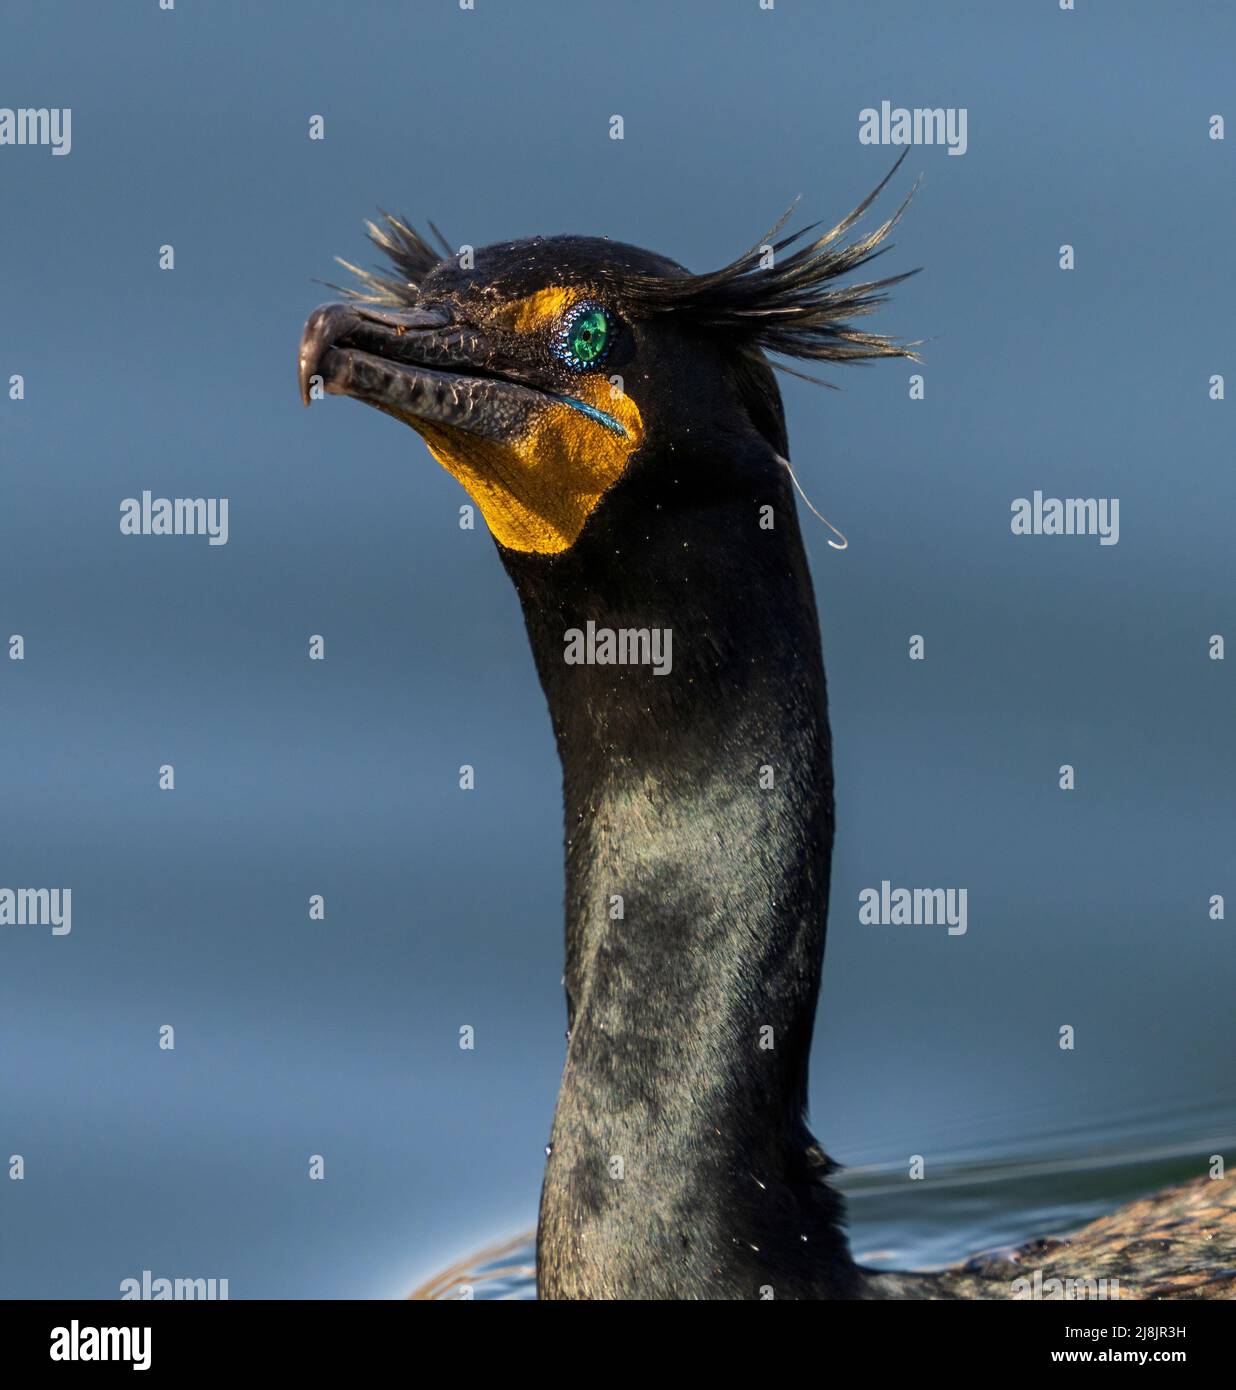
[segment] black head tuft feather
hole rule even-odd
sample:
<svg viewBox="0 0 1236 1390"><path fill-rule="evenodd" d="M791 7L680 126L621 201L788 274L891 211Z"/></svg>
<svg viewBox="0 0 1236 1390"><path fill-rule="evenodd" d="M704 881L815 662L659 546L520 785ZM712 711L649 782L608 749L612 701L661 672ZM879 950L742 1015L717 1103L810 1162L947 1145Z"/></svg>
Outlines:
<svg viewBox="0 0 1236 1390"><path fill-rule="evenodd" d="M904 152L881 182L842 222L808 242L818 223L780 237L793 205L749 252L714 272L697 275L678 268L660 274L603 264L591 268L597 280L619 295L625 309L647 318L671 314L704 331L724 336L742 353L830 362L859 362L886 357L914 358L916 345L859 329L851 320L870 314L886 300L888 290L917 271L841 286L837 282L892 247L885 240L910 203L914 187L894 214L867 234L846 243L845 236L879 196L905 158ZM396 275L364 270L342 259L338 261L360 281L360 288L341 288L354 301L387 306L405 306L415 300L419 284L453 251L433 223L428 223L441 252L404 220L383 211L380 223L367 222L369 238L390 261ZM778 361L778 370L805 375ZM762 264L771 249L772 265Z"/></svg>
<svg viewBox="0 0 1236 1390"><path fill-rule="evenodd" d="M904 153L883 180L851 213L829 231L802 246L818 223L777 239L794 205L749 252L717 271L701 275L633 276L623 281L624 298L648 315L663 313L684 317L702 328L726 334L748 350L814 361L852 362L884 357L914 357L913 345L886 336L862 331L849 321L872 312L887 299L887 290L917 271L840 287L836 282L892 247L884 241L909 204L914 188L893 215L866 235L847 243L842 240L880 194L905 157ZM760 265L771 247L772 265Z"/></svg>
<svg viewBox="0 0 1236 1390"><path fill-rule="evenodd" d="M360 280L362 288L338 287L353 300L377 305L402 306L414 299L419 282L444 258L454 254L450 245L432 221L428 225L442 250L438 250L412 226L397 216L381 210L381 223L366 222L369 240L389 258L400 278L362 269L341 258L336 261Z"/></svg>

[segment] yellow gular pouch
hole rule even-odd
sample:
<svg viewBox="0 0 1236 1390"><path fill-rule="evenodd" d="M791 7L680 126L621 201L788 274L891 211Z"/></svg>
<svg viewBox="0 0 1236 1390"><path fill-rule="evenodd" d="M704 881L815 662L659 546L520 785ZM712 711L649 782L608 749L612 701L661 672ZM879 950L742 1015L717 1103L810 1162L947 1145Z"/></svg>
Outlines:
<svg viewBox="0 0 1236 1390"><path fill-rule="evenodd" d="M437 461L461 483L480 508L493 535L505 548L554 555L572 546L606 490L618 480L643 438L642 417L634 401L611 385L604 372L583 373L570 382L570 395L617 421L626 433L620 434L567 403L547 396L517 437L495 442L446 425L411 420ZM505 327L532 334L553 329L578 295L576 291L549 288L501 309L492 316Z"/></svg>
<svg viewBox="0 0 1236 1390"><path fill-rule="evenodd" d="M626 394L613 394L608 379L596 376L578 379L573 395L610 415L625 428L623 437L565 403L548 398L522 436L502 442L481 438L452 427L413 421L436 460L462 484L480 508L494 537L512 550L550 554L560 553L572 546L604 493L621 475L642 440L642 422L638 408Z"/></svg>

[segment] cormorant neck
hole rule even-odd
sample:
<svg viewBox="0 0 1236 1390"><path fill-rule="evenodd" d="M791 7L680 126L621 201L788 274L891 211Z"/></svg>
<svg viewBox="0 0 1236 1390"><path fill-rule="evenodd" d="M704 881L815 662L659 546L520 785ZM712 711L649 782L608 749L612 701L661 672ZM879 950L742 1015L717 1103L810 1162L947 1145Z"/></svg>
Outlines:
<svg viewBox="0 0 1236 1390"><path fill-rule="evenodd" d="M605 501L574 548L551 560L503 554L520 595L562 762L566 832L566 977L570 1038L542 1201L537 1270L542 1297L844 1296L853 1277L836 1198L822 1182L830 1166L804 1126L807 1065L824 943L833 821L831 758L817 616L791 492L784 472L751 441L707 462L707 479L682 456L650 460ZM627 640L625 655L649 655L643 664L609 664L631 629L649 636Z"/></svg>

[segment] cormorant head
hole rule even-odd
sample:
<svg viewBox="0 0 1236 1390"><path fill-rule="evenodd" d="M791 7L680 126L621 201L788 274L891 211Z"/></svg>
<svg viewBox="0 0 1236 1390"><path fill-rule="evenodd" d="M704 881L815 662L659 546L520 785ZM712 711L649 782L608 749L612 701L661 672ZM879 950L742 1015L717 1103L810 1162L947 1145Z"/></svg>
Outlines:
<svg viewBox="0 0 1236 1390"><path fill-rule="evenodd" d="M737 436L761 437L769 459L787 453L780 399L765 353L830 362L910 355L907 347L855 327L850 320L872 311L900 276L841 287L837 280L879 254L899 212L869 234L847 243L845 236L888 179L836 227L812 240L813 227L780 237L785 217L751 252L714 273L695 275L659 255L604 239L566 236L501 243L455 255L443 240L441 254L404 221L387 215L369 234L392 263L394 274L357 271L362 288L310 315L302 336L298 366L304 403L323 392L354 397L410 425L473 497L499 544L515 552L555 555L573 546L607 494L640 470L698 457Z"/></svg>

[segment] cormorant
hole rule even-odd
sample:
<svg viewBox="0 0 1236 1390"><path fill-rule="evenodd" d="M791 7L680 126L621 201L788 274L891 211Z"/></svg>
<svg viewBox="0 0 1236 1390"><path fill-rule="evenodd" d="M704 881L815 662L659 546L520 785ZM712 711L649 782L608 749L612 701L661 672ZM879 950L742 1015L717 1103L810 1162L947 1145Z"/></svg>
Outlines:
<svg viewBox="0 0 1236 1390"><path fill-rule="evenodd" d="M604 239L570 236L503 242L457 258L390 215L369 231L395 272L359 272L363 288L309 316L298 356L302 395L349 395L409 424L479 505L519 596L562 763L565 813L567 1050L537 1228L540 1298L695 1298L1006 1297L1024 1266L989 1264L937 1275L870 1274L851 1260L828 1158L806 1127L807 1062L821 973L834 825L833 771L817 613L795 507L783 407L767 354L829 363L911 355L909 346L855 326L903 276L841 284L880 252L900 211L866 236L846 237L884 185L823 236L774 231L751 252L712 274L693 274L662 256ZM1032 1247L1042 1275L1114 1273L1130 1288L1191 1275L1180 1234L1122 1263L1123 1237L1068 1270L1068 1248ZM1203 1182L1166 1201L1208 1228L1211 1245L1194 1249L1197 1268L1236 1267L1234 1184ZM1205 1297L1236 1287L1230 1274L1193 1291Z"/></svg>

